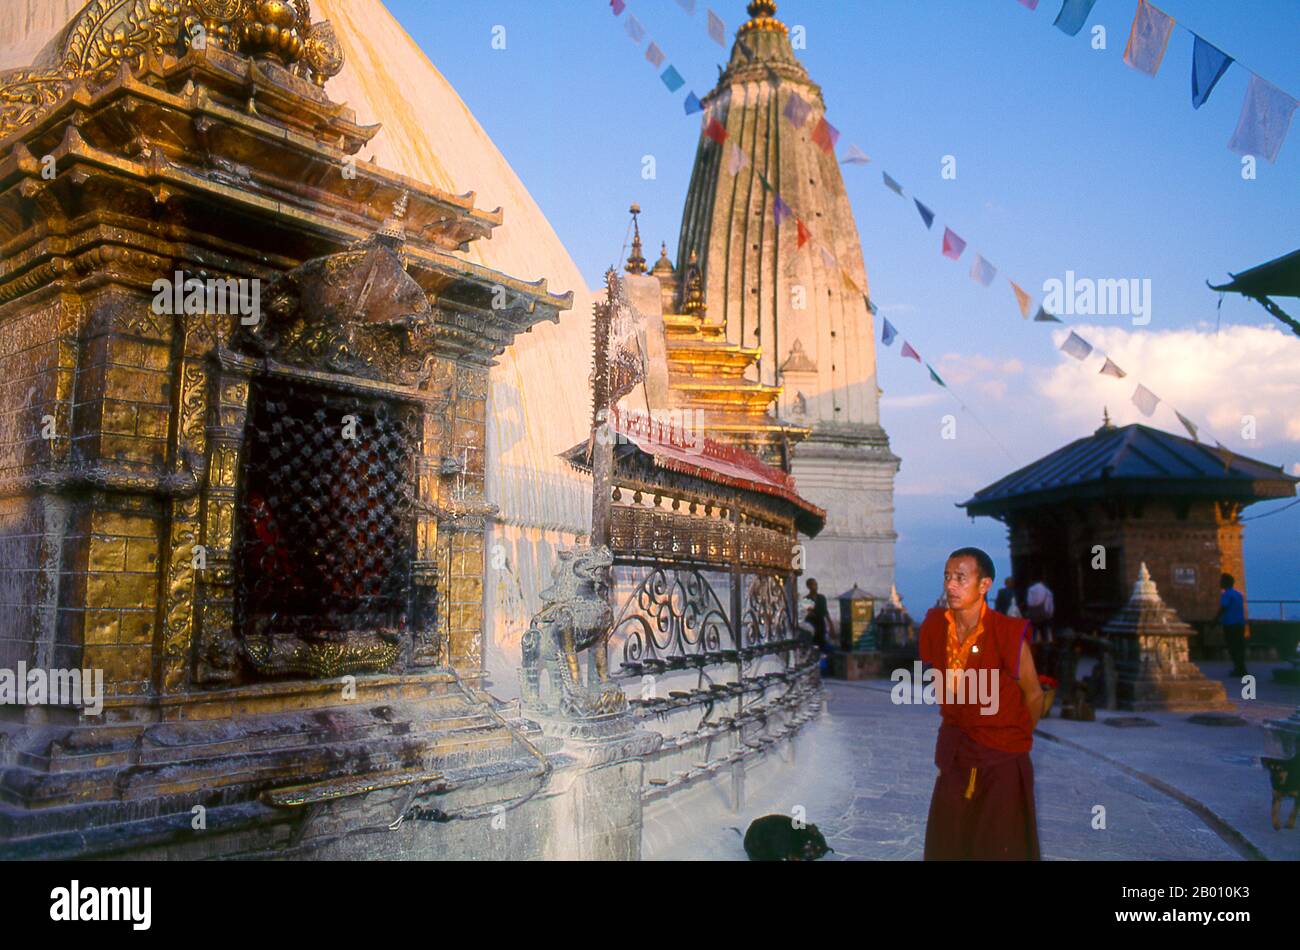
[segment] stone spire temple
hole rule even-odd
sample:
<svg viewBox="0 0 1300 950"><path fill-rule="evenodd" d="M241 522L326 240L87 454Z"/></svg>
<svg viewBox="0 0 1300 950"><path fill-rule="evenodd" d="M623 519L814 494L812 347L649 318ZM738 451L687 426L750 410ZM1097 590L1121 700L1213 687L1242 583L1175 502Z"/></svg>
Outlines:
<svg viewBox="0 0 1300 950"><path fill-rule="evenodd" d="M775 1L753 0L717 86L704 98L706 123L715 118L728 132L723 142L701 135L681 224L676 273L685 273L693 254L697 259L710 318L724 324L729 343L761 351L751 371L757 384L781 387L778 417L812 432L792 450L791 466L801 494L829 512L826 528L810 546L805 570L832 598L857 583L883 603L894 581L893 482L900 465L880 424L873 319L867 305L868 284L858 233L835 152L822 147L814 136L827 109L821 91L795 56L788 27L777 18ZM766 183L777 191L794 213L778 222ZM809 109L800 128L786 116L796 95ZM813 239L799 248L796 217L807 225ZM745 162L733 162L733 145L743 150Z"/></svg>

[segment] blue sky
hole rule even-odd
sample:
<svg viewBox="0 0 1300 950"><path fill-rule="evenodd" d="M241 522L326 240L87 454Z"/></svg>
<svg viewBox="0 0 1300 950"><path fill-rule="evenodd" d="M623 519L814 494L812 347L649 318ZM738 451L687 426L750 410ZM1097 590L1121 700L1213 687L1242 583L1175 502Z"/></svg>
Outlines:
<svg viewBox="0 0 1300 950"><path fill-rule="evenodd" d="M1096 427L1105 403L1120 424L1141 421L1176 432L1179 424L1164 405L1149 422L1128 401L1139 380L1236 450L1290 469L1300 463L1300 345L1255 304L1230 296L1222 304L1204 283L1300 247L1300 119L1274 166L1260 160L1256 180L1243 180L1241 159L1226 147L1237 121L1249 73L1234 65L1199 112L1190 103L1191 37L1178 28L1154 80L1125 66L1122 57L1137 0L1099 0L1085 32L1071 39L1051 26L1060 0L1043 0L1035 13L1010 0L779 0L780 19L806 29L807 48L798 53L824 92L830 121L841 130L840 151L855 143L873 158L872 165L843 169L859 228L873 299L1006 447L997 447L976 422L895 347L878 353L883 421L904 464L898 480L899 588L914 607L933 600L944 553L961 543L981 543L1007 569L1005 529L987 518L970 522L953 505L975 490ZM592 286L620 255L630 202L639 202L649 258L666 239L672 257L699 132L698 119L683 114L684 91L670 95L604 0L386 0L392 12L450 80L530 189ZM984 290L967 276L976 250L1040 299L1044 282L1072 270L1081 277L1150 279L1152 319L1144 328L1117 316L1071 317L1071 324L1130 371L1123 383L1098 376L1099 357L1080 365L1054 348L1064 333L1022 321L1004 280ZM1300 97L1300 2L1276 0L1163 0L1160 8L1290 94ZM692 18L672 0L629 0L628 7L700 96L712 88L744 13L744 0L700 0ZM1248 590L1254 598L1299 598L1300 506L1246 526ZM913 206L880 186L883 169L939 214L935 232L926 232ZM944 260L937 248L945 224L971 244L960 263ZM710 4L728 25L727 51L707 38L704 11ZM1092 50L1089 31L1095 23L1107 27L1107 49ZM957 440L939 438L944 414L958 417ZM657 179L642 179L642 158L655 155ZM1242 439L1242 415L1256 417L1255 439ZM941 161L956 157L957 179L941 178ZM492 49L492 30L505 26L506 49ZM1256 515L1280 506L1269 502L1247 512Z"/></svg>

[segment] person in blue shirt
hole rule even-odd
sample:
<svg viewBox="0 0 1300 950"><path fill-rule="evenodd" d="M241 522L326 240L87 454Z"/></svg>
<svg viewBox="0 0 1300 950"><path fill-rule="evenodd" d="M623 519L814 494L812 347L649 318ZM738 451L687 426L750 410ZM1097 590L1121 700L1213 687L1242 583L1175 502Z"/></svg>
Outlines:
<svg viewBox="0 0 1300 950"><path fill-rule="evenodd" d="M1246 622L1244 596L1234 588L1235 580L1232 574L1222 573L1220 581L1222 591L1219 610L1214 621L1222 624L1229 653L1233 663L1232 677L1241 677L1247 675L1245 667L1245 626Z"/></svg>

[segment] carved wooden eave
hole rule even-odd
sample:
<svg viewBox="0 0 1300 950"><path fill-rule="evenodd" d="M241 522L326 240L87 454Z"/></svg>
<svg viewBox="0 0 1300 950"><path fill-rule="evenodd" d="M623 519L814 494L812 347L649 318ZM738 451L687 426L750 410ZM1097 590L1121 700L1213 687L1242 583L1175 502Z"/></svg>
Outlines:
<svg viewBox="0 0 1300 950"><path fill-rule="evenodd" d="M83 278L94 282L121 279L143 288L177 268L190 275L267 277L363 241L378 230L393 206L403 204L404 256L413 277L431 296L448 302L450 309L441 332L453 357L489 365L518 333L571 307L572 295L549 294L545 279L527 283L453 255L501 223L501 213L474 210L472 193L457 197L361 162L352 178L345 171L346 152L271 121L267 115L243 113L215 99L207 83L230 56L209 48L165 65L170 83L191 87L184 95L154 84L151 59L142 78L125 71L93 95L84 88L30 127L10 138L0 169L0 304L36 289L58 291ZM47 154L58 174L50 181L44 175ZM281 69L278 79L300 81Z"/></svg>
<svg viewBox="0 0 1300 950"><path fill-rule="evenodd" d="M484 212L473 208L474 193L455 196L351 157L378 129L363 130L337 117L311 135L261 110L255 116L222 101L206 83L218 72L212 68L219 51L197 51L164 67L176 90L153 84L160 77L150 72L137 77L126 71L95 94L83 88L31 126L16 131L0 145L0 194L7 195L19 179L41 179L42 166L34 158L52 156L58 170L69 156L84 156L110 168L120 158L150 168L150 192L161 202L177 197L186 172L204 182L257 192L277 213L305 207L326 211L366 232L374 230L374 216L366 213L371 207L387 211L405 192L411 195L406 227L413 236L447 250L465 250L471 241L488 236L502 222L502 211ZM304 91L316 95L309 83Z"/></svg>

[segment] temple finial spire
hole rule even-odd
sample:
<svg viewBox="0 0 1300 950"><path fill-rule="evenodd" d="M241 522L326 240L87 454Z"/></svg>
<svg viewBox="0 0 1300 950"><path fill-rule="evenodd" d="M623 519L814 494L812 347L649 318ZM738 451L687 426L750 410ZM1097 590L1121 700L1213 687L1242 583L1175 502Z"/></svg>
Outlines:
<svg viewBox="0 0 1300 950"><path fill-rule="evenodd" d="M757 30L769 30L781 33L787 33L787 27L776 18L776 0L750 0L747 7L750 18L741 28L741 32Z"/></svg>
<svg viewBox="0 0 1300 950"><path fill-rule="evenodd" d="M641 238L639 230L638 216L641 210L638 204L633 203L629 209L633 219L634 234L631 255L628 259L625 269L627 273L635 275L642 275L646 273L646 261L644 256Z"/></svg>

